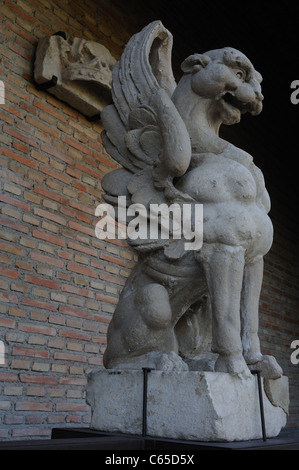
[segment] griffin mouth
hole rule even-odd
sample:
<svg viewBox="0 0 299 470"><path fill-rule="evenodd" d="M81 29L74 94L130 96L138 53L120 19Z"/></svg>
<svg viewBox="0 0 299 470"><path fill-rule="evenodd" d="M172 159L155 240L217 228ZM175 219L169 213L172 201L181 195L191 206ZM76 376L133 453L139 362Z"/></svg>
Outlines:
<svg viewBox="0 0 299 470"><path fill-rule="evenodd" d="M233 107L236 108L242 113L246 112L246 103L242 102L239 100L233 95L231 93L227 92L222 97L224 101Z"/></svg>
<svg viewBox="0 0 299 470"><path fill-rule="evenodd" d="M241 114L246 114L244 113L248 112L253 115L257 115L261 112L262 108L262 100L258 100L250 102L243 102L237 99L232 93L228 92L226 92L222 97L223 101L231 106L236 109L240 111Z"/></svg>

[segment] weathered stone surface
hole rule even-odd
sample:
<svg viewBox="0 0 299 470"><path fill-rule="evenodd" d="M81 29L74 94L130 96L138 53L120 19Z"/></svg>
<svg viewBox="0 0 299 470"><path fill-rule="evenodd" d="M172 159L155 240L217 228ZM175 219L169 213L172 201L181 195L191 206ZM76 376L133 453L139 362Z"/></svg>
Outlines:
<svg viewBox="0 0 299 470"><path fill-rule="evenodd" d="M231 125L239 122L243 113L259 114L262 109L261 76L247 57L241 52L230 47L194 54L186 58L181 66L183 75L178 84L174 80L171 64L172 35L157 21L150 24L130 39L121 58L113 68L112 94L113 104L105 108L101 115L104 129L103 142L110 155L123 166L122 174L118 169L102 179L102 183L108 203L117 204L117 196L126 196L128 206L132 203L148 208L151 204L178 205L181 209L186 205L190 206L189 225L195 227L197 218L192 215L199 204L203 204L203 245L192 249L185 245L186 233L178 240L171 231L168 240L158 236L136 237L128 242L142 255L126 283L108 330L104 364L108 369L150 367L162 370L185 370L187 362L192 369L205 367L199 358L212 334L212 352L218 354L214 371L250 375L248 366L258 367L267 378L278 378L283 373L275 358L262 355L258 333L259 313L259 300L263 276L263 257L270 249L273 237L272 223L269 217L270 200L261 171L254 164L251 155L219 137L219 129L222 124ZM201 231L201 227L194 230L195 238Z"/></svg>
<svg viewBox="0 0 299 470"><path fill-rule="evenodd" d="M104 46L96 42L74 37L65 38L59 35L54 35L40 39L37 47L34 71L34 78L37 84L42 84L51 80L53 76L57 77L57 84L49 88L49 92L53 94L87 116L90 117L100 113L105 106L111 102L111 90L112 70L115 60Z"/></svg>
<svg viewBox="0 0 299 470"><path fill-rule="evenodd" d="M147 435L167 438L208 441L228 441L258 439L262 437L259 400L256 376L245 377L241 375L213 372L173 372L151 371L148 375ZM142 434L142 419L143 375L142 371L110 370L93 371L88 377L87 400L92 408L91 428L109 432L118 432L132 434ZM271 404L264 392L263 399L267 437L275 437L286 423L286 412L281 408ZM284 393L289 394L286 386Z"/></svg>
<svg viewBox="0 0 299 470"><path fill-rule="evenodd" d="M282 369L277 363L274 357L272 356L264 355L261 360L249 365L250 370L254 370L254 369L263 371L262 372L262 374L265 379L277 379L283 375L283 371Z"/></svg>
<svg viewBox="0 0 299 470"><path fill-rule="evenodd" d="M268 398L273 405L280 407L287 413L289 409L289 386L288 377L283 376L277 380L264 379L264 388Z"/></svg>
<svg viewBox="0 0 299 470"><path fill-rule="evenodd" d="M148 236L131 238L130 243L141 255L122 292L108 330L104 364L108 371L93 372L89 377L87 398L92 407L92 427L101 430L136 434L141 433L143 367L156 369L149 374L148 393L148 434L152 436L213 441L226 441L256 439L262 436L257 380L248 368L260 369L262 377L279 381L283 371L274 358L261 353L258 331L259 317L259 300L263 276L263 258L272 245L273 229L269 216L270 200L261 171L255 166L251 155L218 137L220 126L238 123L243 113L259 114L262 109L261 77L247 57L238 50L228 47L188 56L182 64L183 77L176 85L171 68L172 35L157 20L131 38L119 62L113 67L112 104L104 109L101 115L104 131L102 135L104 145L111 156L123 166L103 178L102 185L109 203L117 206L118 196L125 197L127 206L149 208L153 203L170 209L173 203L181 209L188 205L190 212L180 224L187 221L195 239L202 233L202 226L197 225L196 207L203 205L203 243L195 247L185 243L190 238L185 230L179 239L173 225L168 238L148 232ZM268 382L268 397L263 393L267 436L276 436L286 422L288 387ZM212 352L217 354L216 362L203 360L202 354L211 336ZM162 216L155 218L162 227Z"/></svg>

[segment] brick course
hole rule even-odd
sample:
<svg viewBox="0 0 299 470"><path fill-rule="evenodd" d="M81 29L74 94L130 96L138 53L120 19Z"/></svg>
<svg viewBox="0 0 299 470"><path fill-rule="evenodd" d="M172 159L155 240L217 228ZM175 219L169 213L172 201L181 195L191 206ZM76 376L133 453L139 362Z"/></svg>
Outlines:
<svg viewBox="0 0 299 470"><path fill-rule="evenodd" d="M102 129L100 122L91 123L78 112L49 94L36 89L31 76L37 39L61 30L68 34L95 40L105 45L117 60L131 35L148 22L142 15L142 11L127 11L120 1L112 0L67 0L63 2L56 0L4 0L1 6L0 45L0 79L5 83L5 104L0 106L0 178L1 189L0 202L1 214L0 251L0 340L5 343L7 364L0 367L0 439L15 439L49 437L53 426L88 426L90 413L85 401L86 374L101 364L106 342L106 331L121 290L137 258L124 241L115 240L108 243L95 237L94 228L97 221L94 215L95 208L102 200L101 177L118 166L103 149L100 134ZM290 342L299 337L299 328L296 308L298 297L294 277L295 263L292 256L295 241L287 224L281 222L277 213L275 243L265 262L265 279L261 302L261 333L264 352L275 354L290 377L292 402L289 425L299 425L298 368L290 363Z"/></svg>
<svg viewBox="0 0 299 470"><path fill-rule="evenodd" d="M5 104L0 107L1 179L0 288L0 339L5 343L7 367L0 366L0 439L9 439L50 436L51 426L64 424L89 425L89 408L85 402L86 374L95 367L101 366L107 328L121 289L134 263L134 255L124 242L116 242L109 248L106 242L96 239L94 229L97 220L94 215L96 206L102 202L101 177L118 166L103 149L100 134L101 122L91 123L78 112L49 94L36 89L31 75L37 39L60 30L70 34L95 40L105 45L117 59L133 31L124 28L116 6L110 1L98 2L96 8L92 1L78 2L39 1L5 0L1 8L3 21L0 27L1 52L0 75L5 85Z"/></svg>

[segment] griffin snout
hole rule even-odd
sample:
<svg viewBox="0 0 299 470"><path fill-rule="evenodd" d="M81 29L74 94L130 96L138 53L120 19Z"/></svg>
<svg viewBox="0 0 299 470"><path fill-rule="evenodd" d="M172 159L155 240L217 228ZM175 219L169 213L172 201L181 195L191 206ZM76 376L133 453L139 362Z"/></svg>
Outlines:
<svg viewBox="0 0 299 470"><path fill-rule="evenodd" d="M239 108L242 113L249 112L253 115L259 114L262 110L263 105L262 104L264 97L261 92L261 88L259 84L253 84L249 82L245 82L235 90L234 95L234 99L238 101L238 102L242 104Z"/></svg>
<svg viewBox="0 0 299 470"><path fill-rule="evenodd" d="M256 90L252 88L249 84L245 83L232 91L228 91L222 95L223 100L227 103L236 108L243 114L247 112L251 113L252 115L256 115L261 112L263 107L262 102L264 98L260 90Z"/></svg>

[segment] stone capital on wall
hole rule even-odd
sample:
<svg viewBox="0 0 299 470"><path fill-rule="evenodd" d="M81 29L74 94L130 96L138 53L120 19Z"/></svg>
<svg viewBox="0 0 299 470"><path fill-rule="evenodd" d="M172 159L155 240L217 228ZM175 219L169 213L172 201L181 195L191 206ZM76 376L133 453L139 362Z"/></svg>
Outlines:
<svg viewBox="0 0 299 470"><path fill-rule="evenodd" d="M64 33L60 32L54 35L46 37L40 39L37 47L34 68L34 79L37 85L41 89L47 89L49 92L79 111L90 119L99 114L106 105L110 103L111 97L112 68L116 61L105 47L99 43L71 36L67 39Z"/></svg>

